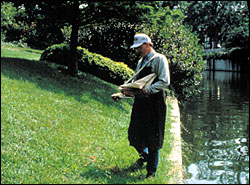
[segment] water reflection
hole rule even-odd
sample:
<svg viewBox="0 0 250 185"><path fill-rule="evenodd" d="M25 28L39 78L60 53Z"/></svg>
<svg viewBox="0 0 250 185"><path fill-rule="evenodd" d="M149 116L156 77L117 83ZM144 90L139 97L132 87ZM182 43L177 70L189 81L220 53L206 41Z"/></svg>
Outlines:
<svg viewBox="0 0 250 185"><path fill-rule="evenodd" d="M209 70L213 70L220 71L218 70L227 71L236 71L234 72L239 71L237 72L241 71L241 66L237 64L237 62L232 61L228 59L226 60L218 59L214 59L216 60L208 60L206 64L206 69Z"/></svg>
<svg viewBox="0 0 250 185"><path fill-rule="evenodd" d="M183 147L184 155L186 155L183 159L184 165L187 173L185 183L190 184L245 184L249 183L249 75L232 72L207 72L205 74L205 78L202 84L203 90L201 95L191 102L186 102L183 107L180 107L181 111L181 120L185 129L182 130L182 137L186 144Z"/></svg>

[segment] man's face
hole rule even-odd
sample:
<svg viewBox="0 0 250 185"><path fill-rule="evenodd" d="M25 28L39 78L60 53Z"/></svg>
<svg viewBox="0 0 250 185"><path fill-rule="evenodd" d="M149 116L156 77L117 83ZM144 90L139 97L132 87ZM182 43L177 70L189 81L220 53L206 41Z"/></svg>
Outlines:
<svg viewBox="0 0 250 185"><path fill-rule="evenodd" d="M147 55L148 49L148 45L150 44L147 43L145 43L143 44L137 48L138 51L141 56L144 57Z"/></svg>

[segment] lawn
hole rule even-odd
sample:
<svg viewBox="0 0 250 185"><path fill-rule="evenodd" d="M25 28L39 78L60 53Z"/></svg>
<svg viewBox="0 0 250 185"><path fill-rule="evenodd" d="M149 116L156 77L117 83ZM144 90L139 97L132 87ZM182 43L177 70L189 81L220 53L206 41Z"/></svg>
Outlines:
<svg viewBox="0 0 250 185"><path fill-rule="evenodd" d="M53 184L149 184L167 184L170 177L167 175L171 169L171 164L168 158L171 148L172 139L170 135L170 117L166 123L166 134L164 146L160 151L160 161L157 176L151 179L145 179L146 168L133 172L127 169L138 159L137 151L129 145L127 138L127 132L133 100L127 99L117 102L113 101L110 95L118 91L118 87L89 74L82 73L77 77L72 77L65 74L60 66L39 60L42 51L1 45L1 184Z"/></svg>

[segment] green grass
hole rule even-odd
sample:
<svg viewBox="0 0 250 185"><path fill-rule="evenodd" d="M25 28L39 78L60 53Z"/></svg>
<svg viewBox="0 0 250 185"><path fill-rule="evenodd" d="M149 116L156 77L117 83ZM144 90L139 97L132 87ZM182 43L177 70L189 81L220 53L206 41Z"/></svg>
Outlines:
<svg viewBox="0 0 250 185"><path fill-rule="evenodd" d="M134 172L127 170L138 158L137 152L129 144L127 138L127 131L130 119L130 115L133 101L128 99L117 102L113 101L110 95L118 91L118 87L89 74L82 73L80 77L74 78L66 75L54 64L39 61L42 51L8 46L1 46L1 184L24 184L31 183L38 184L42 183L49 184L55 183L62 184L82 184L86 183L93 184L151 184L168 183L171 166L168 156L171 149L170 122L168 117L166 124L166 134L164 146L160 151L160 162L156 177L152 179L145 179L146 169L140 170Z"/></svg>
<svg viewBox="0 0 250 185"><path fill-rule="evenodd" d="M26 48L17 47L5 45L1 45L1 57L16 58L21 58L31 60L39 60L41 55L43 51L42 50L38 50Z"/></svg>

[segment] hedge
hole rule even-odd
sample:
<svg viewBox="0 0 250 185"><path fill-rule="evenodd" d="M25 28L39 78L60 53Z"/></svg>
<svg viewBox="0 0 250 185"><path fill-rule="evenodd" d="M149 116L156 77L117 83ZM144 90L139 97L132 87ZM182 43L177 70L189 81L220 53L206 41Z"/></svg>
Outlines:
<svg viewBox="0 0 250 185"><path fill-rule="evenodd" d="M86 49L81 47L77 47L78 68L80 71L92 74L106 81L117 85L121 85L122 84L133 75L134 71L127 66L127 65L122 62L116 62L110 59L99 54L94 53L90 52ZM70 56L69 45L63 44L57 44L51 46L44 50L44 51L41 56L40 60L47 60L45 61L51 62L62 65L67 66L70 59Z"/></svg>

